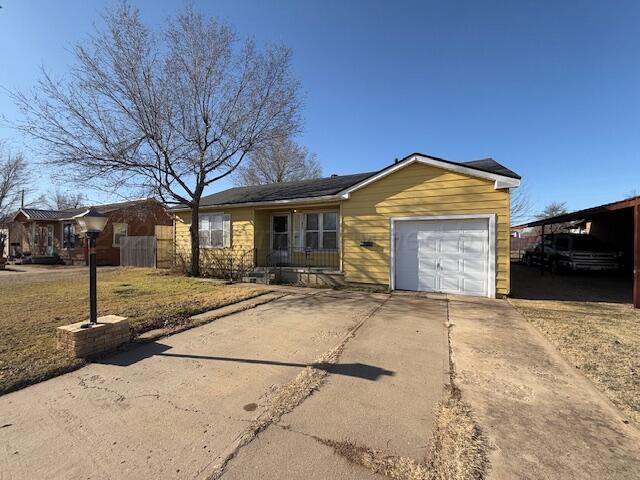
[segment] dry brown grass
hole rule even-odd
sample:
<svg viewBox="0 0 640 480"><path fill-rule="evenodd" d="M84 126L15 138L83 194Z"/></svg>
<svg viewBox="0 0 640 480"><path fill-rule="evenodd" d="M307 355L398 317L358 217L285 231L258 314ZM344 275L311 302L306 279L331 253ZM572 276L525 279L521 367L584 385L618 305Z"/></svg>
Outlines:
<svg viewBox="0 0 640 480"><path fill-rule="evenodd" d="M428 458L429 469L433 480L479 480L485 477L488 468L487 447L486 442L472 414L470 406L461 400L459 394L453 392L449 398L439 403L435 410L434 432L433 439Z"/></svg>
<svg viewBox="0 0 640 480"><path fill-rule="evenodd" d="M78 367L83 361L69 357L55 347L55 328L61 325L87 320L88 314L87 274L82 271L78 273L47 274L38 277L17 275L0 279L0 380L0 394ZM155 270L123 269L98 269L98 301L99 315L117 314L129 317L134 333L140 333L155 328L176 325L193 315L258 295L263 292L250 288L228 287L179 276L168 275Z"/></svg>
<svg viewBox="0 0 640 480"><path fill-rule="evenodd" d="M580 370L619 408L638 425L640 425L640 311L634 310L630 304L547 300L532 300L510 299L513 306L554 344L567 360Z"/></svg>
<svg viewBox="0 0 640 480"><path fill-rule="evenodd" d="M440 402L435 408L433 437L425 460L421 461L374 449L348 441L338 441L316 438L320 443L332 447L335 452L355 464L365 467L373 472L395 480L480 480L484 478L488 468L487 449L486 442L473 416L469 405L461 401L459 392L453 390L448 398Z"/></svg>

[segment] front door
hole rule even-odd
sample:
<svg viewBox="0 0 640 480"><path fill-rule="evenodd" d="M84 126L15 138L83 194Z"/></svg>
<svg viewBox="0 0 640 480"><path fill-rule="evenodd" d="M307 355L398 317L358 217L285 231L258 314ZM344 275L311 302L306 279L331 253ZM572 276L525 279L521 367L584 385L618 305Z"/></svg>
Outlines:
<svg viewBox="0 0 640 480"><path fill-rule="evenodd" d="M290 222L290 214L274 214L272 217L271 253L273 260L278 264L288 263L289 258L289 254Z"/></svg>

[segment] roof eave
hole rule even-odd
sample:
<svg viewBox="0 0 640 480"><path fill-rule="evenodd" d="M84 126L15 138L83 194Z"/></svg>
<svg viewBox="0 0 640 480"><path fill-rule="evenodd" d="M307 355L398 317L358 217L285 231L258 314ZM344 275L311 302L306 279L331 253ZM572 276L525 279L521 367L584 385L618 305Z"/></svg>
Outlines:
<svg viewBox="0 0 640 480"><path fill-rule="evenodd" d="M411 164L418 162L422 163L446 170L452 171L476 177L494 181L494 190L516 188L522 183L520 179L494 173L487 172L483 170L473 168L420 154L413 154L396 163L372 176L367 178L360 182L347 188L340 192L343 198L348 199L351 193Z"/></svg>
<svg viewBox="0 0 640 480"><path fill-rule="evenodd" d="M200 210L204 209L219 208L234 208L254 206L274 206L298 203L302 203L306 204L311 203L323 203L329 201L339 201L343 199L342 194L336 194L332 195L329 195L313 197L302 197L289 199L253 202L231 203L207 205L201 205ZM171 211L178 212L188 212L192 210L189 208L180 207L171 209Z"/></svg>

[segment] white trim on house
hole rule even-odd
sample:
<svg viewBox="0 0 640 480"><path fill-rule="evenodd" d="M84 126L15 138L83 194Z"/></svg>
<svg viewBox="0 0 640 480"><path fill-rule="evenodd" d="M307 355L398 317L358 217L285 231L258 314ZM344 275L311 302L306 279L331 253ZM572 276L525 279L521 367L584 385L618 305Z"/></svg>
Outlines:
<svg viewBox="0 0 640 480"><path fill-rule="evenodd" d="M470 176L494 181L494 189L514 188L520 186L520 180L511 177L483 171L470 167L451 163L425 156L416 154L352 186L340 192L341 198L348 199L351 193L384 177L405 167L417 162L454 172Z"/></svg>
<svg viewBox="0 0 640 480"><path fill-rule="evenodd" d="M431 215L392 217L390 219L390 255L389 284L390 290L395 290L395 222L412 221L447 220L482 219L488 219L489 244L488 274L488 278L487 298L495 298L496 294L496 283L497 279L496 272L496 214L461 214L457 215Z"/></svg>

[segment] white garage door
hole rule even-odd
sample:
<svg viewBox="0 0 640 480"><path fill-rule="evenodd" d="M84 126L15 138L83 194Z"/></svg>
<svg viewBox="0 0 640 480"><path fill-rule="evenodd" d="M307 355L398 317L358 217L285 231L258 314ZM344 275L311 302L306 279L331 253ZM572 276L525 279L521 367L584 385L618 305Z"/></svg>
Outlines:
<svg viewBox="0 0 640 480"><path fill-rule="evenodd" d="M487 296L489 291L488 279L489 265L489 218L472 218L468 219L403 221L395 222L395 289L412 290Z"/></svg>

